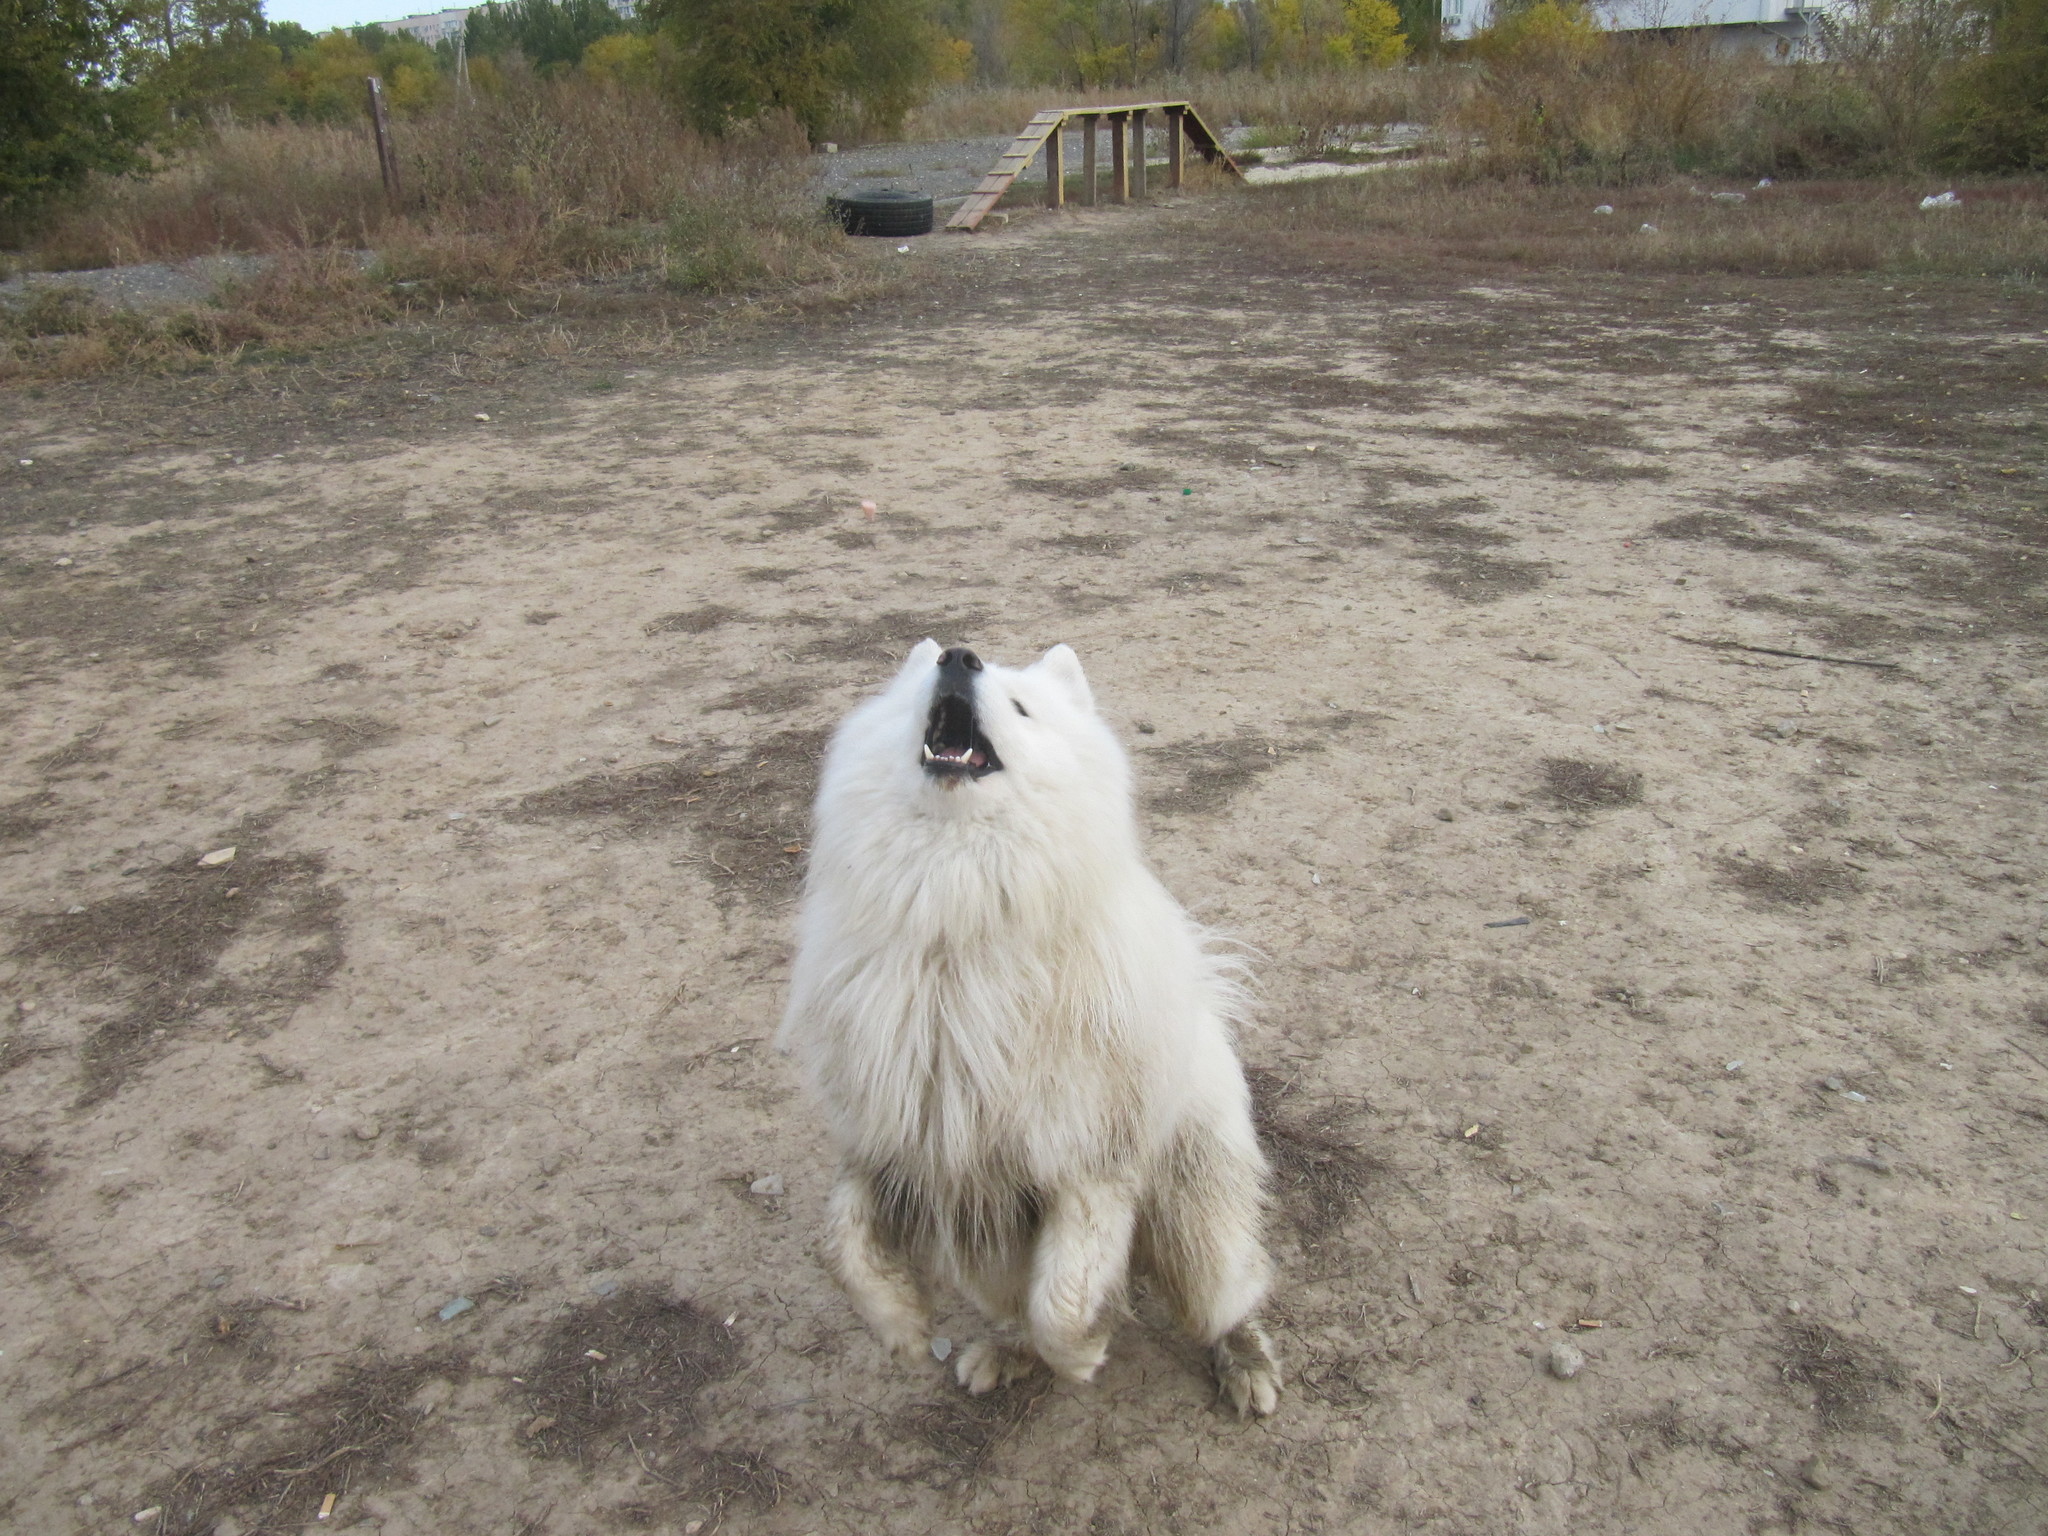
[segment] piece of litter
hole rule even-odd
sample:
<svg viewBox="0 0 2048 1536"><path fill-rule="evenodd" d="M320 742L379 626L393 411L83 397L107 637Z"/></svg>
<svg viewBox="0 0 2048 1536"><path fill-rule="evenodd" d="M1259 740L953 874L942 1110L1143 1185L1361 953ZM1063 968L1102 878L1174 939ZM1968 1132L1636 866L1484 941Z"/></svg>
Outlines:
<svg viewBox="0 0 2048 1536"><path fill-rule="evenodd" d="M1583 1352L1568 1339L1561 1336L1552 1340L1546 1358L1546 1363L1551 1373L1559 1379L1572 1379L1584 1369L1586 1358Z"/></svg>
<svg viewBox="0 0 2048 1536"><path fill-rule="evenodd" d="M1481 1128L1477 1123L1464 1130L1462 1134L1465 1139L1472 1139L1477 1135Z"/></svg>
<svg viewBox="0 0 2048 1536"><path fill-rule="evenodd" d="M225 866L233 861L236 855L236 847L230 846L207 853L197 861L198 867L209 868Z"/></svg>
<svg viewBox="0 0 2048 1536"><path fill-rule="evenodd" d="M1963 1294L1967 1295L1974 1296L1979 1294L1978 1288L1967 1286L1959 1286L1958 1288Z"/></svg>
<svg viewBox="0 0 2048 1536"><path fill-rule="evenodd" d="M74 563L73 557L59 557L54 563L59 567L71 567Z"/></svg>
<svg viewBox="0 0 2048 1536"><path fill-rule="evenodd" d="M1959 206L1960 200L1952 190L1924 197L1919 205L1922 210Z"/></svg>
<svg viewBox="0 0 2048 1536"><path fill-rule="evenodd" d="M1595 207L1592 211L1597 215L1612 215L1615 211L1614 205L1602 204Z"/></svg>
<svg viewBox="0 0 2048 1536"><path fill-rule="evenodd" d="M1319 873L1311 873L1311 884L1319 886L1321 882Z"/></svg>
<svg viewBox="0 0 2048 1536"><path fill-rule="evenodd" d="M1746 202L1746 194L1739 192L1731 192L1725 191L1711 194L1712 200L1726 204L1737 204Z"/></svg>
<svg viewBox="0 0 2048 1536"><path fill-rule="evenodd" d="M1945 1062L1938 1063L1940 1069L1946 1071L1953 1071L1952 1064Z"/></svg>
<svg viewBox="0 0 2048 1536"><path fill-rule="evenodd" d="M2010 1219L2017 1221L2023 1221L2027 1219L2022 1213L2014 1212L2008 1213Z"/></svg>
<svg viewBox="0 0 2048 1536"><path fill-rule="evenodd" d="M472 1299L465 1296L458 1296L441 1307L437 1314L440 1321L447 1322L467 1312L475 1309L476 1304Z"/></svg>
<svg viewBox="0 0 2048 1536"><path fill-rule="evenodd" d="M1742 1059L1730 1060L1723 1065L1726 1072L1733 1073L1738 1071L1747 1063Z"/></svg>
<svg viewBox="0 0 2048 1536"><path fill-rule="evenodd" d="M153 1520L162 1514L162 1506L152 1506L143 1510L138 1511L131 1517L134 1523L143 1524Z"/></svg>
<svg viewBox="0 0 2048 1536"><path fill-rule="evenodd" d="M907 245L902 245L896 248L899 254L908 254L912 248Z"/></svg>
<svg viewBox="0 0 2048 1536"><path fill-rule="evenodd" d="M1581 1329L1599 1329L1604 1328L1604 1319L1589 1319L1581 1318L1576 1321L1576 1326Z"/></svg>
<svg viewBox="0 0 2048 1536"><path fill-rule="evenodd" d="M25 458L18 460L19 466L24 468L33 466L35 462L32 458Z"/></svg>
<svg viewBox="0 0 2048 1536"><path fill-rule="evenodd" d="M1487 922L1483 926L1489 929L1497 929L1530 925L1531 920L1528 916L1517 917L1517 918Z"/></svg>
<svg viewBox="0 0 2048 1536"><path fill-rule="evenodd" d="M785 1191L784 1179L778 1174L772 1174L755 1180L749 1185L750 1193L762 1196L781 1196Z"/></svg>
<svg viewBox="0 0 2048 1536"><path fill-rule="evenodd" d="M1648 223L1643 223L1639 228L1638 234L1649 234L1653 235L1659 232L1656 226Z"/></svg>
<svg viewBox="0 0 2048 1536"><path fill-rule="evenodd" d="M729 1329L736 1323L738 1314L735 1312L727 1316L724 1320L722 1326Z"/></svg>
<svg viewBox="0 0 2048 1536"><path fill-rule="evenodd" d="M1853 1102L1862 1103L1868 1102L1867 1096L1860 1092L1852 1090L1845 1090L1841 1096Z"/></svg>
<svg viewBox="0 0 2048 1536"><path fill-rule="evenodd" d="M324 1496L318 1511L316 1518L323 1521L330 1518L334 1510L338 1497L337 1493L329 1492Z"/></svg>
<svg viewBox="0 0 2048 1536"><path fill-rule="evenodd" d="M1190 496L1194 493L1191 488L1183 488L1181 492L1182 496Z"/></svg>
<svg viewBox="0 0 2048 1536"><path fill-rule="evenodd" d="M952 1341L948 1337L940 1336L931 1340L930 1351L935 1359L942 1362L948 1358L952 1352Z"/></svg>
<svg viewBox="0 0 2048 1536"><path fill-rule="evenodd" d="M1767 177L1759 180L1756 184L1756 189L1768 189L1774 185L1773 179Z"/></svg>
<svg viewBox="0 0 2048 1536"><path fill-rule="evenodd" d="M876 518L878 511L877 505L872 499L863 499L860 505L864 518L869 519Z"/></svg>
<svg viewBox="0 0 2048 1536"><path fill-rule="evenodd" d="M584 1357L601 1363L608 1360L608 1355L596 1349L589 1349L584 1352Z"/></svg>
<svg viewBox="0 0 2048 1536"><path fill-rule="evenodd" d="M488 422L492 419L488 413L480 412L474 414L474 419L479 422Z"/></svg>

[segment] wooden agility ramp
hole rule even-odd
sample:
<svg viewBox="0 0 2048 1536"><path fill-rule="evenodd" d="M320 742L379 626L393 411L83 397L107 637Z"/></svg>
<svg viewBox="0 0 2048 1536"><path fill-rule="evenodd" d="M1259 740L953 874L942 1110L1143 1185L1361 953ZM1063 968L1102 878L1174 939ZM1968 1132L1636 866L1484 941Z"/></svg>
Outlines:
<svg viewBox="0 0 2048 1536"><path fill-rule="evenodd" d="M1219 165L1230 175L1242 175L1237 165L1189 101L1162 101L1124 105L1045 109L1034 116L944 227L961 232L973 232L1043 148L1047 163L1047 206L1058 208L1066 203L1063 133L1069 121L1078 121L1082 134L1082 184L1078 202L1089 207L1098 202L1098 146L1101 127L1106 123L1110 131L1110 203L1120 204L1146 194L1145 134L1150 113L1163 113L1168 127L1167 183L1172 189L1182 185L1185 144L1191 143L1208 162Z"/></svg>

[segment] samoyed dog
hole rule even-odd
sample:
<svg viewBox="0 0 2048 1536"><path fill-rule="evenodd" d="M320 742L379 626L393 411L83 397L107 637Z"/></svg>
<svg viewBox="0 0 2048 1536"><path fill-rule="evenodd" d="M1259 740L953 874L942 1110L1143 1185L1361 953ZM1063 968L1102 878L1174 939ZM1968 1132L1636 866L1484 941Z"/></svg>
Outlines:
<svg viewBox="0 0 2048 1536"><path fill-rule="evenodd" d="M825 755L789 1005L778 1042L797 1056L825 1113L842 1165L829 1201L824 1255L862 1318L900 1360L924 1355L930 1340L929 1281L952 1284L989 1318L994 1334L959 1351L957 1379L979 1394L1045 1365L1083 1383L1101 1367L1132 1276L1144 1276L1183 1328L1209 1349L1221 1397L1242 1416L1275 1410L1280 1370L1257 1314L1271 1276L1261 1237L1267 1176L1232 1035L1242 999L1233 968L1149 871L1141 852L1126 756L1099 715L1077 655L1062 644L1021 670L923 640L885 690L848 715Z"/></svg>

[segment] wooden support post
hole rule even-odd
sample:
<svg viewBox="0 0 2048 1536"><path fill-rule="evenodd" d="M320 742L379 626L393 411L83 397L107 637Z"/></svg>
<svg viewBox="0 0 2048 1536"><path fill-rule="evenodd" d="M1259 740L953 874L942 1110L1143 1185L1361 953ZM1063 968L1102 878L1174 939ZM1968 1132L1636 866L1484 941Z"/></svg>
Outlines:
<svg viewBox="0 0 2048 1536"><path fill-rule="evenodd" d="M380 77L370 76L367 80L368 97L383 185L388 199L393 202L399 201L400 193L399 167L390 135Z"/></svg>
<svg viewBox="0 0 2048 1536"><path fill-rule="evenodd" d="M1130 188L1132 197L1143 198L1146 194L1146 129L1148 113L1141 109L1131 113L1130 143L1131 147Z"/></svg>
<svg viewBox="0 0 2048 1536"><path fill-rule="evenodd" d="M1064 124L1063 120L1052 131L1046 140L1044 153L1047 181L1046 206L1053 209L1063 208L1065 201L1065 174L1063 148Z"/></svg>
<svg viewBox="0 0 2048 1536"><path fill-rule="evenodd" d="M1086 113L1079 116L1083 134L1081 204L1093 208L1098 201L1097 176L1098 143L1100 119L1098 114Z"/></svg>
<svg viewBox="0 0 2048 1536"><path fill-rule="evenodd" d="M1112 113L1108 115L1111 138L1110 202L1121 205L1129 201L1129 184L1127 113Z"/></svg>
<svg viewBox="0 0 2048 1536"><path fill-rule="evenodd" d="M1166 108L1168 147L1168 184L1171 189L1179 189L1183 186L1184 164L1184 108L1177 106Z"/></svg>

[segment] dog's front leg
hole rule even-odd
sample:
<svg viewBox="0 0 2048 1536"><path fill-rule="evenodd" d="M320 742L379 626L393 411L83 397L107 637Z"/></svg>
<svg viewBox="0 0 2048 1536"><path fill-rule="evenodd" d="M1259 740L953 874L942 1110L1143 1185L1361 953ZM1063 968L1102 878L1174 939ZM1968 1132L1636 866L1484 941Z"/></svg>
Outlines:
<svg viewBox="0 0 2048 1536"><path fill-rule="evenodd" d="M926 1350L930 1328L926 1298L906 1254L882 1221L871 1180L861 1173L845 1171L828 1200L824 1253L830 1268L861 1317L895 1357L906 1362L920 1358Z"/></svg>
<svg viewBox="0 0 2048 1536"><path fill-rule="evenodd" d="M1105 1358L1116 1307L1124 1293L1136 1210L1134 1192L1123 1185L1084 1182L1055 1191L1043 1217L1033 1257L1027 1312L1033 1348L1056 1372L1077 1381L1091 1381Z"/></svg>

